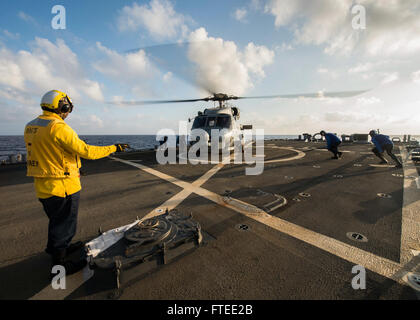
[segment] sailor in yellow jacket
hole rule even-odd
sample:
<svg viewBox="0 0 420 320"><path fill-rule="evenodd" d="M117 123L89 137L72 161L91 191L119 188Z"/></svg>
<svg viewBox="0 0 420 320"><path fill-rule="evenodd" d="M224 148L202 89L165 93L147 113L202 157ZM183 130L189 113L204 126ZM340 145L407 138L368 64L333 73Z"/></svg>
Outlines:
<svg viewBox="0 0 420 320"><path fill-rule="evenodd" d="M27 124L25 128L24 136L27 153L27 176L34 176L34 184L37 196L43 205L45 212L49 218L48 237L46 252L52 256L53 265L64 265L67 274L72 274L82 269L86 264L86 260L82 259L76 262L65 260L67 255L82 247L83 243L79 242L72 244L70 243L76 232L78 208L81 188L80 177L81 158L94 160L105 157L114 152L124 151L128 146L127 144L119 144L108 146L90 146L80 139L74 130L64 121L74 108L71 100L66 93L56 90L48 91L42 98L41 103L43 114Z"/></svg>

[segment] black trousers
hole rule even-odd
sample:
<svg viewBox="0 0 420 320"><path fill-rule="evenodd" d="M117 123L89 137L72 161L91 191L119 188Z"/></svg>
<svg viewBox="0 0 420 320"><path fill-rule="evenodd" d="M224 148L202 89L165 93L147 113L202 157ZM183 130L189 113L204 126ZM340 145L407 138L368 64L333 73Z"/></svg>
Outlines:
<svg viewBox="0 0 420 320"><path fill-rule="evenodd" d="M76 193L63 198L55 196L45 199L39 199L43 206L45 212L49 219L48 234L47 252L51 254L67 248L71 242L76 232L79 202L80 198L80 191Z"/></svg>
<svg viewBox="0 0 420 320"><path fill-rule="evenodd" d="M340 142L336 143L331 144L330 148L328 150L333 153L336 158L337 156L339 151L338 150L338 146L342 143Z"/></svg>
<svg viewBox="0 0 420 320"><path fill-rule="evenodd" d="M401 165L401 164L397 157L393 154L392 149L393 151L393 145L389 144L385 144L387 145L381 146L383 149L383 150L387 152L387 153L394 161L397 165ZM385 160L383 156L383 153L380 153L376 147L372 149L372 151L376 156L382 160Z"/></svg>

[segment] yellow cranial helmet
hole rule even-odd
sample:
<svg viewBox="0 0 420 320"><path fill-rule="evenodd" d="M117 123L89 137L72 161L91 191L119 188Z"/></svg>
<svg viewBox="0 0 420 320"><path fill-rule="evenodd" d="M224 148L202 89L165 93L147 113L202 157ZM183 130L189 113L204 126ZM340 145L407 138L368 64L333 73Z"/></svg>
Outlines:
<svg viewBox="0 0 420 320"><path fill-rule="evenodd" d="M53 90L48 92L42 97L41 102L40 104L42 108L46 108L51 110L58 111L60 107L60 102L63 98L67 98L69 103L72 104L70 97L65 93L57 90Z"/></svg>

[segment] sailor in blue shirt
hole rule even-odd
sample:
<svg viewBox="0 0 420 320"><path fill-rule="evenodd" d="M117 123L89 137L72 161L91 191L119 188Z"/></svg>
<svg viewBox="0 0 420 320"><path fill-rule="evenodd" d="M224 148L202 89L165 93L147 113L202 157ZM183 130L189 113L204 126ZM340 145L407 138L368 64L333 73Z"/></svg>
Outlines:
<svg viewBox="0 0 420 320"><path fill-rule="evenodd" d="M331 133L327 133L323 130L320 132L321 136L325 137L325 138L327 142L327 149L335 155L331 158L334 159L339 159L339 156L341 159L342 154L343 153L338 151L338 147L341 143L341 140L335 135Z"/></svg>
<svg viewBox="0 0 420 320"><path fill-rule="evenodd" d="M381 164L386 164L389 162L384 158L383 154L385 150L389 156L393 159L396 164L397 169L402 167L402 165L396 156L392 153L393 147L393 143L389 138L389 136L378 134L373 130L372 130L368 133L370 134L372 143L376 146L372 150L372 151L377 157L381 159L380 165Z"/></svg>

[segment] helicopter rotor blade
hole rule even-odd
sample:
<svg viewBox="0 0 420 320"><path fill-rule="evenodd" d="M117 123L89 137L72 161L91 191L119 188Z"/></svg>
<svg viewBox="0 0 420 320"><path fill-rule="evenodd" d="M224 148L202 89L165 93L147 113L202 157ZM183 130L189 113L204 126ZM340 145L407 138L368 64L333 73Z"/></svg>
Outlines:
<svg viewBox="0 0 420 320"><path fill-rule="evenodd" d="M189 102L208 101L211 99L207 98L202 98L204 99L195 99L175 100L154 100L134 101L125 101L107 102L107 104L121 105L134 106L160 104L178 103Z"/></svg>
<svg viewBox="0 0 420 320"><path fill-rule="evenodd" d="M281 98L285 99L302 98L340 98L351 97L359 95L368 91L370 90L360 90L358 91L353 91L331 92L322 92L314 93L294 94L272 95L266 96L262 96L240 97L235 97L232 99L260 99Z"/></svg>
<svg viewBox="0 0 420 320"><path fill-rule="evenodd" d="M283 99L306 98L329 98L333 97L340 98L351 97L360 95L370 90L360 90L358 91L352 91L330 92L307 93L303 94L289 94L275 95L261 96L241 97L228 95L220 93L206 98L196 99L165 100L153 100L131 101L125 101L107 102L107 104L122 105L134 106L145 105L157 104L180 103L192 102L205 101L225 101L229 100L250 99L273 99L278 98Z"/></svg>

